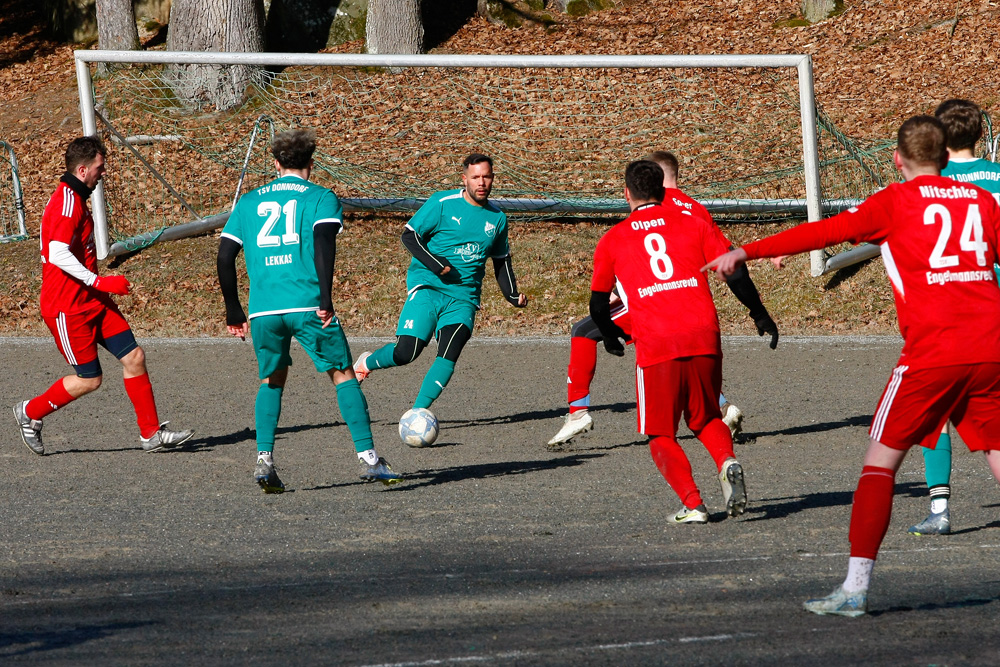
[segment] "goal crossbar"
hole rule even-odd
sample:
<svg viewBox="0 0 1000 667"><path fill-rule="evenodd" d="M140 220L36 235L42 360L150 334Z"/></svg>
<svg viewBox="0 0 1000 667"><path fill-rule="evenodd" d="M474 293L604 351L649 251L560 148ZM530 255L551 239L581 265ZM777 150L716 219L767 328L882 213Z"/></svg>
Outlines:
<svg viewBox="0 0 1000 667"><path fill-rule="evenodd" d="M170 64L191 65L247 65L267 67L322 66L403 68L564 68L571 69L630 68L792 68L797 72L805 193L805 213L809 221L819 220L822 216L816 110L814 98L811 56L803 54L717 55L559 55L547 56L432 54L407 55L263 53L79 50L74 52L83 129L85 134L95 134L97 130L94 95L90 72L90 63ZM103 185L99 184L94 194L95 241L100 259L106 258L110 247ZM815 276L822 272L824 257L821 253L813 253L812 271Z"/></svg>

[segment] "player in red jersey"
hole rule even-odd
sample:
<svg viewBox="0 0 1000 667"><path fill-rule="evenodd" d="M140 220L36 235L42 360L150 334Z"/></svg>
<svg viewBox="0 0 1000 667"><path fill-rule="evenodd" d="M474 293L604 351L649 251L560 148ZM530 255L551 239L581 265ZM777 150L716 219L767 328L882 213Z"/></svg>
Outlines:
<svg viewBox="0 0 1000 667"><path fill-rule="evenodd" d="M702 266L710 258L726 251L728 246L715 226L701 216L685 215L675 207L664 206L663 170L654 161L642 160L627 165L625 195L633 213L602 236L595 251L590 314L602 333L605 350L621 357L625 333L612 321L609 296L616 286L631 315L633 339L636 347L636 383L639 432L649 436L652 459L684 505L669 520L673 523L708 523L708 512L692 476L690 463L675 437L681 415L715 460L729 517L744 513L747 501L742 468L734 456L730 431L721 419L718 397L722 378L720 330L714 302Z"/></svg>
<svg viewBox="0 0 1000 667"><path fill-rule="evenodd" d="M571 328L570 358L567 375L567 399L569 410L560 429L547 444L551 448L558 448L576 436L593 428L593 419L589 413L591 383L595 374L597 359L597 345L602 339L600 331L589 316L577 322ZM671 152L655 151L643 158L657 163L663 169L665 194L663 204L668 207L675 207L684 214L701 216L716 226L709 212L704 206L678 189L679 162ZM744 269L726 279L727 284L735 296L747 307L760 335L771 334L770 347L775 350L778 339L778 328L763 304L748 271ZM719 399L724 422L729 428L734 439L741 429L743 415L739 408L730 402L720 392ZM628 309L614 291L611 298L612 319L626 334L631 335L631 322ZM727 247L732 247L727 238L718 231Z"/></svg>
<svg viewBox="0 0 1000 667"><path fill-rule="evenodd" d="M994 476L1000 481L1000 331L1000 290L992 268L998 257L1000 209L988 191L938 175L948 161L944 130L937 118L917 115L901 125L894 159L905 180L876 193L859 206L824 221L799 226L725 254L706 265L725 274L750 258L777 257L835 245L844 241L880 243L884 263L894 291L899 325L904 341L901 357L880 399L870 430L870 442L853 502L849 537L851 545L847 579L830 596L807 601L804 608L815 613L857 616L867 612L867 591L878 550L889 525L896 472L911 445L933 446L942 426L949 418L970 449L984 452Z"/></svg>
<svg viewBox="0 0 1000 667"><path fill-rule="evenodd" d="M98 343L117 357L123 365L125 389L134 407L140 430L142 448L146 451L158 451L179 445L191 437L194 431L172 431L159 422L143 351L110 294L128 295L130 283L123 276L98 276L93 220L86 201L105 173L105 147L97 136L74 139L65 152L66 171L44 210L40 230L40 248L43 267L40 301L42 317L54 336L56 345L76 373L58 380L43 394L14 406L13 411L26 446L39 456L44 454L41 430L43 418L74 400L97 389L102 383L102 370L97 354Z"/></svg>

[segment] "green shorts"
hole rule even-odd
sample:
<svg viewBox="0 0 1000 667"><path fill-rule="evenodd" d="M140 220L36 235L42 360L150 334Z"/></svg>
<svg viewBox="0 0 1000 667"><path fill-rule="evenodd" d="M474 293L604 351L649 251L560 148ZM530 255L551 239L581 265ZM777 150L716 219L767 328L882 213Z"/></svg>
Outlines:
<svg viewBox="0 0 1000 667"><path fill-rule="evenodd" d="M326 372L333 369L342 370L352 367L352 355L343 330L336 316L325 329L315 311L307 311L253 317L250 322L252 340L258 362L259 378L265 379L278 370L292 366L292 359L289 353L291 340L293 336L305 350L313 361L318 372Z"/></svg>
<svg viewBox="0 0 1000 667"><path fill-rule="evenodd" d="M410 292L400 314L396 332L397 336L412 336L427 343L435 332L449 325L464 325L473 331L477 308L472 302L450 297L430 288L419 288Z"/></svg>

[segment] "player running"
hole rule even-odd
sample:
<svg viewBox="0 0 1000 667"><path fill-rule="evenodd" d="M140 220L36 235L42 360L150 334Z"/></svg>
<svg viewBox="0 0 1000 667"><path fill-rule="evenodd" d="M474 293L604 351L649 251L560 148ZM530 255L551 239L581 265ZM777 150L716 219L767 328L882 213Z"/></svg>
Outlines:
<svg viewBox="0 0 1000 667"><path fill-rule="evenodd" d="M576 436L593 428L593 419L589 413L590 387L596 371L597 344L603 340L600 331L589 316L577 322L571 327L571 345L567 379L569 411L561 428L547 444L552 449L568 442ZM710 214L704 206L678 189L679 162L671 152L655 150L644 158L657 163L664 172L665 206L675 207L685 215L699 215L715 226ZM758 292L747 270L744 268L725 280L735 296L747 307L760 335L771 334L770 348L775 349L778 339L777 326L762 303ZM626 333L626 343L631 342L631 322L627 306L618 296L617 291L613 291L611 297L611 315L616 325ZM739 408L730 402L720 392L719 397L723 421L729 428L734 439L741 430L743 415ZM728 247L732 247L728 240L723 238Z"/></svg>
<svg viewBox="0 0 1000 667"><path fill-rule="evenodd" d="M625 172L625 196L632 213L602 236L595 251L590 314L601 332L606 351L622 357L624 332L613 322L610 303L611 292L618 284L622 300L628 304L636 350L636 383L639 432L649 436L651 455L663 476L684 504L668 521L672 523L707 524L708 512L692 476L690 463L675 437L681 415L715 461L728 515L734 518L745 511L747 500L742 468L735 458L730 431L722 421L718 400L722 378L721 338L716 310L702 265L729 248L716 227L704 217L683 214L677 207L664 205L663 171L655 162L644 160L630 163Z"/></svg>
<svg viewBox="0 0 1000 667"><path fill-rule="evenodd" d="M113 354L122 364L125 390L135 410L143 451L154 452L179 446L192 436L192 430L174 431L166 428L167 422L160 424L143 350L138 344L127 322L110 295L128 295L131 285L123 276L99 276L94 238L94 222L86 202L105 174L106 148L96 135L74 139L65 151L66 172L44 210L40 230L40 248L43 267L40 306L42 317L53 335L58 349L76 373L58 380L43 394L12 407L24 443L34 454L45 454L41 433L43 418L82 396L100 388L104 374L97 353L98 343Z"/></svg>
<svg viewBox="0 0 1000 667"><path fill-rule="evenodd" d="M974 156L974 147L983 135L982 113L978 105L968 100L952 99L944 102L935 110L935 115L942 123L947 137L948 163L940 174L961 182L974 184L992 193L995 199L1000 203L1000 165ZM909 534L920 535L949 534L951 529L949 505L952 450L949 428L947 423L938 438L935 448L922 448L925 470L925 477L931 500L930 514L922 521L908 529ZM994 269L1000 278L1000 267L994 265Z"/></svg>
<svg viewBox="0 0 1000 667"><path fill-rule="evenodd" d="M388 486L402 479L374 449L367 402L351 367L352 356L343 330L335 315L331 295L337 236L343 227L341 203L332 191L309 182L316 142L312 131L290 130L275 136L271 148L279 178L241 197L223 230L218 252L218 276L225 303L227 330L243 340L250 330L258 363L260 383L255 405L257 459L253 477L265 493L281 493L284 489L273 462L274 439L281 409L282 396L292 359L289 353L291 338L295 337L309 355L319 373L326 372L334 383L339 409L346 422L363 469L360 477L366 481L381 481ZM249 326L238 296L236 258L242 248L250 283Z"/></svg>
<svg viewBox="0 0 1000 667"><path fill-rule="evenodd" d="M437 355L425 376L412 408L429 408L448 384L462 349L471 337L479 304L487 258L492 258L494 274L505 299L515 307L525 307L528 297L519 291L511 262L506 215L488 200L494 180L493 163L487 155L471 154L463 160L462 189L434 193L408 221L402 235L402 243L413 256L407 272L407 296L398 321L395 343L360 355L353 366L360 382L375 370L408 364L418 357L433 335L438 341Z"/></svg>
<svg viewBox="0 0 1000 667"><path fill-rule="evenodd" d="M1000 291L992 267L999 257L1000 209L990 193L975 186L958 183L938 174L948 161L943 125L932 116L915 116L901 125L894 160L904 179L871 196L859 206L824 221L805 224L729 252L706 265L727 274L749 258L778 257L848 242L878 242L894 293L900 329L904 342L902 353L879 402L870 431L870 442L853 502L849 536L851 546L847 578L830 596L806 601L805 609L814 613L859 616L867 611L867 594L874 562L890 521L896 472L910 447L919 443L929 447L949 417L970 450L983 451L995 478L1000 476L1000 379Z"/></svg>

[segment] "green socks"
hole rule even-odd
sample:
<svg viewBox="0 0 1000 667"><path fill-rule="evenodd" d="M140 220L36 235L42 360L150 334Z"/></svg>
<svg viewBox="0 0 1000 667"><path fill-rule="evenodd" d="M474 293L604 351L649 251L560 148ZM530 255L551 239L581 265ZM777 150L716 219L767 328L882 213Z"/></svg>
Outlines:
<svg viewBox="0 0 1000 667"><path fill-rule="evenodd" d="M353 379L335 385L339 409L342 417L347 425L357 453L364 452L373 448L373 440L371 431L368 404L357 380ZM369 357L369 365L372 358L383 350L380 350ZM390 351L390 358L392 346L388 346ZM369 369L374 368L370 364Z"/></svg>
<svg viewBox="0 0 1000 667"><path fill-rule="evenodd" d="M272 386L266 383L262 383L259 388L255 405L255 420L257 447L259 452L269 452L273 451L276 429L280 415L283 387Z"/></svg>
<svg viewBox="0 0 1000 667"><path fill-rule="evenodd" d="M454 373L455 362L447 360L436 356L424 379L414 404L413 408L428 408L440 395Z"/></svg>
<svg viewBox="0 0 1000 667"><path fill-rule="evenodd" d="M365 364L369 370L373 370L390 367L395 367L397 364L393 361L394 344L388 344L373 352L366 360Z"/></svg>
<svg viewBox="0 0 1000 667"><path fill-rule="evenodd" d="M946 486L950 485L951 462L952 456L950 435L946 433L941 433L935 449L922 448L925 465L925 476L928 488L940 486Z"/></svg>

